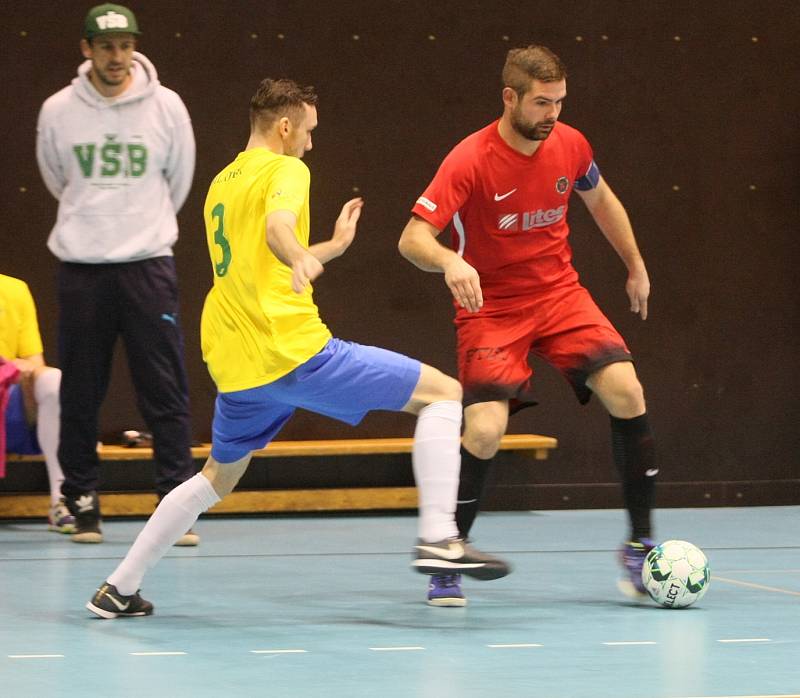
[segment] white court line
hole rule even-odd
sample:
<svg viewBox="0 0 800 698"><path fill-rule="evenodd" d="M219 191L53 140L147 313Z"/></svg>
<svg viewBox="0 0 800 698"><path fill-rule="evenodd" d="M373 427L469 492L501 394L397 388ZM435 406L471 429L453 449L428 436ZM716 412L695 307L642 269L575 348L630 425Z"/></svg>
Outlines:
<svg viewBox="0 0 800 698"><path fill-rule="evenodd" d="M752 695L746 696L742 695L736 696L706 696L684 697L685 698L799 698L799 694L766 694L762 695Z"/></svg>
<svg viewBox="0 0 800 698"><path fill-rule="evenodd" d="M543 644L533 643L521 643L517 644L488 644L487 647L492 648L536 648L543 647Z"/></svg>
<svg viewBox="0 0 800 698"><path fill-rule="evenodd" d="M256 654L281 654L302 653L306 653L308 650L300 649L271 649L269 650L252 650L249 652Z"/></svg>
<svg viewBox="0 0 800 698"><path fill-rule="evenodd" d="M414 651L425 650L425 647L419 646L405 646L401 647L370 647L369 649L372 651Z"/></svg>
<svg viewBox="0 0 800 698"><path fill-rule="evenodd" d="M43 658L64 658L65 655L61 654L26 654L22 655L7 655L8 658L13 659Z"/></svg>
<svg viewBox="0 0 800 698"><path fill-rule="evenodd" d="M135 656L182 656L187 654L186 652L178 651L154 651L150 652L132 652L128 654Z"/></svg>
<svg viewBox="0 0 800 698"><path fill-rule="evenodd" d="M756 589L761 590L787 594L789 595L800 596L800 592L784 589L763 585L736 580L715 575L711 576L713 580Z"/></svg>
<svg viewBox="0 0 800 698"><path fill-rule="evenodd" d="M655 645L658 643L655 641L617 641L615 642L603 642L602 645L613 646L623 646L646 645Z"/></svg>
<svg viewBox="0 0 800 698"><path fill-rule="evenodd" d="M723 571L726 574L752 574L756 573L771 574L795 574L800 573L800 569L732 569Z"/></svg>
<svg viewBox="0 0 800 698"><path fill-rule="evenodd" d="M738 639L719 639L718 642L723 643L756 643L771 642L771 639L763 638L742 638Z"/></svg>

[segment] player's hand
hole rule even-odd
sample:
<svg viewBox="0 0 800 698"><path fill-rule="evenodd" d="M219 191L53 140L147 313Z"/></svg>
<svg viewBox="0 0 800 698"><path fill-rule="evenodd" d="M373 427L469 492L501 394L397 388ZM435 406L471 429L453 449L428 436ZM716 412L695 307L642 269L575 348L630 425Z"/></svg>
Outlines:
<svg viewBox="0 0 800 698"><path fill-rule="evenodd" d="M642 320L646 320L648 313L648 299L650 291L650 284L648 275L646 269L642 268L637 270L630 272L626 284L626 291L630 300L630 311L640 315Z"/></svg>
<svg viewBox="0 0 800 698"><path fill-rule="evenodd" d="M13 359L13 362L19 371L20 373L18 380L29 380L34 374L36 366L32 361L22 358Z"/></svg>
<svg viewBox="0 0 800 698"><path fill-rule="evenodd" d="M459 256L455 256L453 260L444 267L445 281L457 303L463 308L470 312L477 312L483 305L483 299L479 275L476 270Z"/></svg>
<svg viewBox="0 0 800 698"><path fill-rule="evenodd" d="M362 198L358 197L350 200L345 203L335 223L332 239L339 247L340 245L342 253L349 247L355 237L357 225L364 202Z"/></svg>
<svg viewBox="0 0 800 698"><path fill-rule="evenodd" d="M324 270L322 263L306 251L292 263L292 287L293 291L299 294L303 292L307 285L321 275Z"/></svg>

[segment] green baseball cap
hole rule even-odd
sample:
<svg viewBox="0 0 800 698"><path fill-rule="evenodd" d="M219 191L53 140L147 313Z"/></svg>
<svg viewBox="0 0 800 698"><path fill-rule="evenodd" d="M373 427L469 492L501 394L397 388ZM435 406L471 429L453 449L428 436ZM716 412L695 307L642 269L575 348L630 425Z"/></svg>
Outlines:
<svg viewBox="0 0 800 698"><path fill-rule="evenodd" d="M110 3L106 3L94 7L88 11L84 24L84 37L90 39L99 35L115 33L127 33L135 35L141 35L136 18L132 11L126 7Z"/></svg>

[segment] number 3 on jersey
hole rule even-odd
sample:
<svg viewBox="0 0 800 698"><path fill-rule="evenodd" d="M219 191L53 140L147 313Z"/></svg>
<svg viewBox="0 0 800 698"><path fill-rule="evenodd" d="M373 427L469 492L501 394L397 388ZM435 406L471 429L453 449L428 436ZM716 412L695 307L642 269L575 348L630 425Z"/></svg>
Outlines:
<svg viewBox="0 0 800 698"><path fill-rule="evenodd" d="M215 272L217 276L224 277L228 270L232 256L229 242L225 235L224 222L224 204L218 203L212 210L212 218L218 219L218 226L214 233L214 242L222 248L222 260L215 264Z"/></svg>

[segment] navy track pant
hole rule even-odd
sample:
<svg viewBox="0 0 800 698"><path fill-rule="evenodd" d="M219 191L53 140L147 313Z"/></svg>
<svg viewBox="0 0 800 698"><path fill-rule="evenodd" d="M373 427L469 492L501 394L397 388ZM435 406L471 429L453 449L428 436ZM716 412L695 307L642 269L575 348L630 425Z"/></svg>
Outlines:
<svg viewBox="0 0 800 698"><path fill-rule="evenodd" d="M99 461L96 453L99 411L107 391L116 339L121 336L125 347L139 411L152 434L156 467L156 491L162 496L195 473L191 453L191 432L183 337L179 323L177 279L173 256L165 256L134 262L107 264L60 263L58 284L59 306L59 356L62 375L60 398L61 414L59 458L65 477L62 492L71 497L98 489Z"/></svg>

